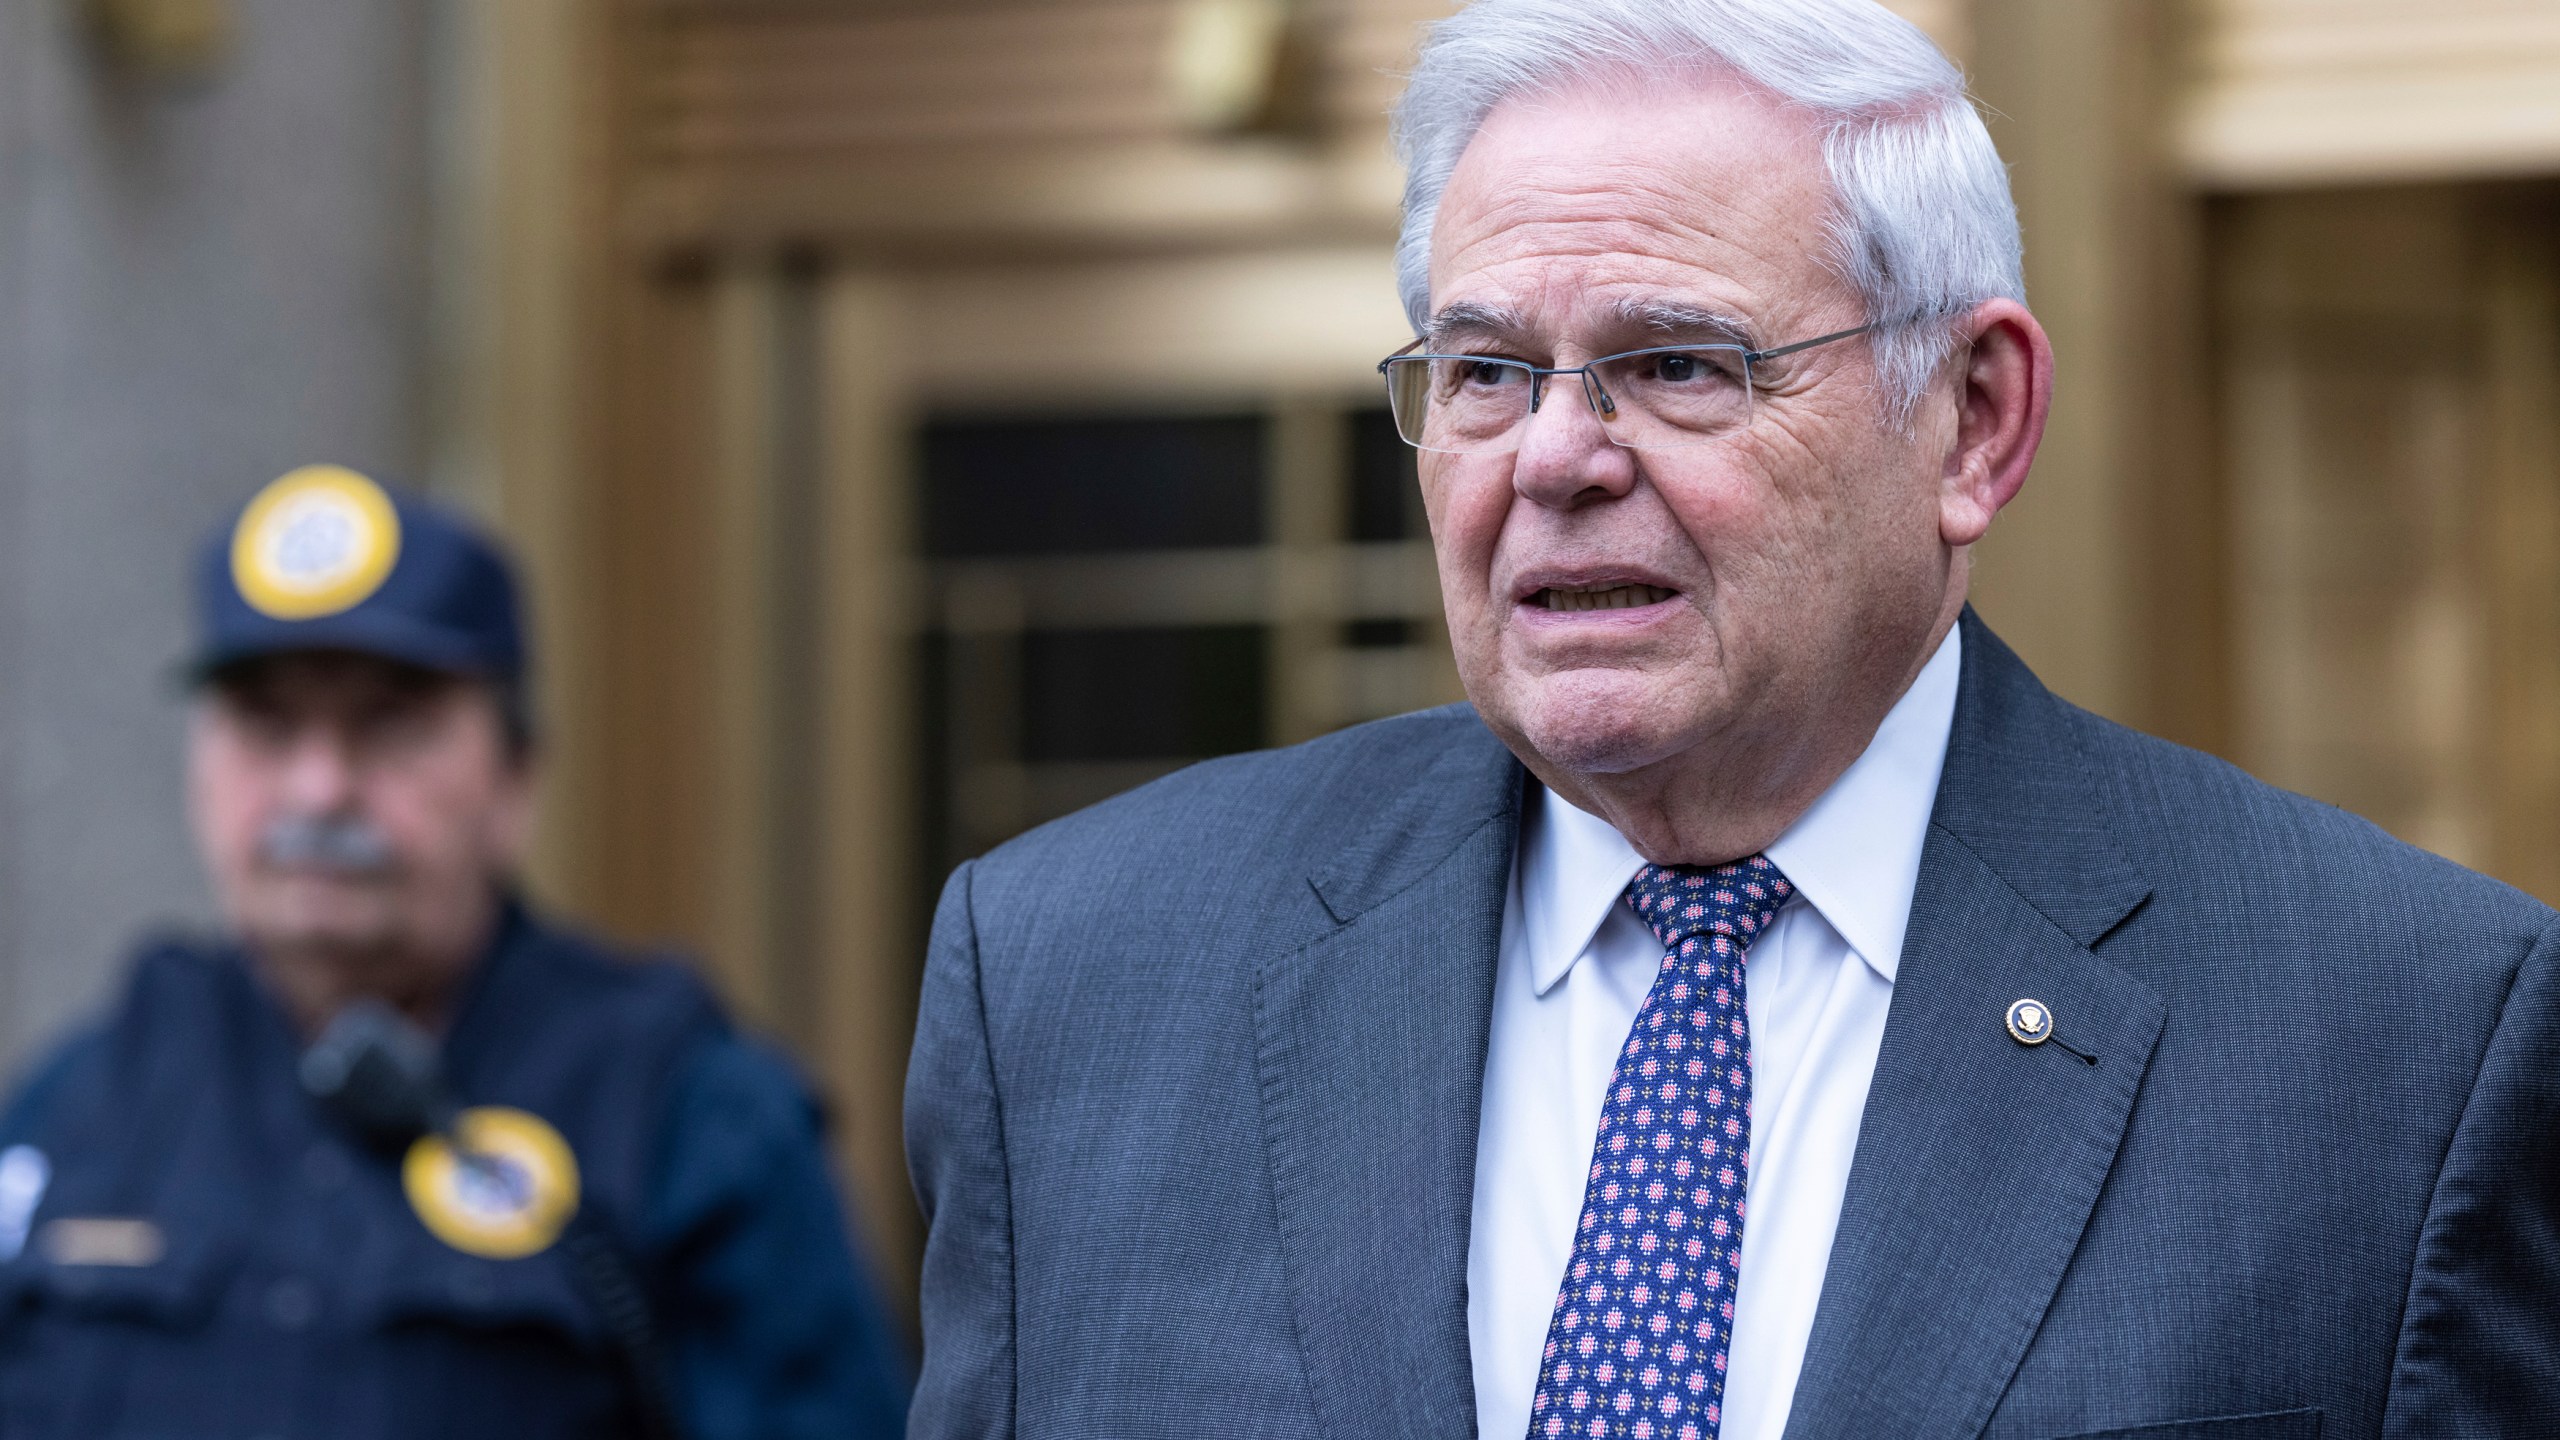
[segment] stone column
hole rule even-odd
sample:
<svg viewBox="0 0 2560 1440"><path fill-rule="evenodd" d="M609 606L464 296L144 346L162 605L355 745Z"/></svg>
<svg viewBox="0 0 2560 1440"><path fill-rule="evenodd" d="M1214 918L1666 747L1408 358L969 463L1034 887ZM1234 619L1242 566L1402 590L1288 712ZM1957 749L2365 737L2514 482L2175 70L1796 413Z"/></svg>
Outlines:
<svg viewBox="0 0 2560 1440"><path fill-rule="evenodd" d="M0 1065L14 1070L64 1024L103 1001L137 938L153 926L207 924L211 910L184 825L181 754L183 697L173 671L187 643L190 559L197 539L264 481L301 462L337 460L395 480L425 475L427 439L431 19L438 0L164 0L158 9L211 12L228 36L194 67L166 70L104 42L81 0L0 3Z"/></svg>

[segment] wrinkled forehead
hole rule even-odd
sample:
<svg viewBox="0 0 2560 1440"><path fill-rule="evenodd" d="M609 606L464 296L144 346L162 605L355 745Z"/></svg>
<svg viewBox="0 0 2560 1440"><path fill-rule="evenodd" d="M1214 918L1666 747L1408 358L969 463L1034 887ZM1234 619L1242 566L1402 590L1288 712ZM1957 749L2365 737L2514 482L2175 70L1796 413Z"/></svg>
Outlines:
<svg viewBox="0 0 2560 1440"><path fill-rule="evenodd" d="M1555 342L1580 341L1599 331L1621 334L1644 317L1692 313L1729 318L1762 341L1816 316L1855 312L1856 299L1830 262L1835 201L1823 157L1820 117L1721 74L1699 71L1669 76L1603 72L1505 101L1487 117L1452 174L1433 229L1432 292L1435 334L1503 315Z"/></svg>

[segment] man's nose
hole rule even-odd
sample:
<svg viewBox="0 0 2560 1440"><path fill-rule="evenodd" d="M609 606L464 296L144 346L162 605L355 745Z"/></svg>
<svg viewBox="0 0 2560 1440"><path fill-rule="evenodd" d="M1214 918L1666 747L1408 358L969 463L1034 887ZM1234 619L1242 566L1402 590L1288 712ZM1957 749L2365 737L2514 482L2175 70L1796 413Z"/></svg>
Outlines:
<svg viewBox="0 0 2560 1440"><path fill-rule="evenodd" d="M1626 495L1633 487L1637 473L1633 452L1612 442L1580 376L1554 376L1547 384L1541 405L1524 420L1514 472L1514 488L1522 497L1558 509Z"/></svg>
<svg viewBox="0 0 2560 1440"><path fill-rule="evenodd" d="M298 813L315 815L337 813L349 807L357 791L357 767L351 746L343 735L328 727L312 727L297 737L285 760L284 777L285 798Z"/></svg>

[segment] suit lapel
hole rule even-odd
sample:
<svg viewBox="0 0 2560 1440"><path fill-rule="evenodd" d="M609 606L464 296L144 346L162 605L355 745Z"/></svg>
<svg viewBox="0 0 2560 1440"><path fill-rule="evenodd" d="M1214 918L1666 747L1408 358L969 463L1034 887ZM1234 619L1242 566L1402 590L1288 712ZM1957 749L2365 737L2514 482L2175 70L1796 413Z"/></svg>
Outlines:
<svg viewBox="0 0 2560 1440"><path fill-rule="evenodd" d="M1473 1395L1466 1322L1466 1272L1480 1096L1503 905L1518 827L1522 772L1490 735L1475 726L1312 883L1341 926L1302 949L1278 955L1255 976L1257 1056L1280 1242L1321 1432L1340 1440L1378 1436L1473 1436Z"/></svg>
<svg viewBox="0 0 2560 1440"><path fill-rule="evenodd" d="M2158 995L2092 950L2149 892L2107 837L2107 820L2085 769L2074 717L1967 611L1958 713L1853 1168L1787 1432L1792 1437L1876 1434L1971 1438L1982 1431L2049 1305L2116 1154L2165 1012ZM2002 1022L2011 1003L2031 997L2051 1007L2056 1042L2030 1047L2011 1040ZM2093 1066L2072 1057L2062 1042L2097 1057Z"/></svg>

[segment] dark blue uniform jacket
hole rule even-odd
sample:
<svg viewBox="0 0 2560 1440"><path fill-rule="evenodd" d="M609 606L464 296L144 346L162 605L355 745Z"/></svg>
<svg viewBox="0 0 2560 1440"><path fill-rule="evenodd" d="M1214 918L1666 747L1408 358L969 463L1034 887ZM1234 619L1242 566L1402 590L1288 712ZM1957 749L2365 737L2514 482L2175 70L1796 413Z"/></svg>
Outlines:
<svg viewBox="0 0 2560 1440"><path fill-rule="evenodd" d="M218 1437L604 1437L635 1433L630 1388L602 1322L557 1246L523 1260L481 1259L441 1244L409 1208L396 1161L342 1130L298 1088L296 1036L235 951L170 944L145 951L118 1010L42 1068L0 1121L0 1147L33 1147L50 1176L31 1215L1 1216L0 1315L0 1434L12 1440L214 1440ZM778 1059L732 1034L703 986L682 965L627 961L513 911L445 1040L448 1078L463 1104L513 1106L543 1117L567 1139L579 1165L583 1208L620 1242L654 1297L688 1439L892 1436L903 1424L905 1366L846 1237L805 1089ZM119 1264L46 1243L52 1222L135 1221ZM33 1162L23 1149L14 1156L20 1194Z"/></svg>

